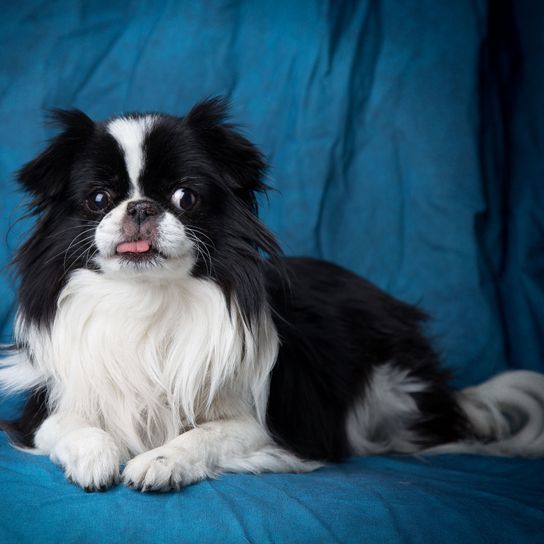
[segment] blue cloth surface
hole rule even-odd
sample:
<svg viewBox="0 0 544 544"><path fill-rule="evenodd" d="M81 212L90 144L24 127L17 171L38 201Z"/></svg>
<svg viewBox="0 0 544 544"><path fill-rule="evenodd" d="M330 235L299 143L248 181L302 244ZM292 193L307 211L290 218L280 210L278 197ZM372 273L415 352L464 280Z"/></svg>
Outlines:
<svg viewBox="0 0 544 544"><path fill-rule="evenodd" d="M374 457L353 459L340 465L326 467L309 474L222 475L218 480L204 482L171 494L142 494L120 486L106 493L89 494L66 483L61 470L42 457L29 455L15 450L0 438L0 465L3 496L10 497L9 505L0 509L0 543L28 542L78 544L97 542L104 544L161 542L233 543L249 542L330 543L392 542L445 543L491 542L495 543L544 542L544 505L542 501L544 460L525 461L464 456L441 456L418 459L401 457L387 458Z"/></svg>
<svg viewBox="0 0 544 544"><path fill-rule="evenodd" d="M262 204L262 219L275 232L286 253L310 255L337 262L365 276L398 297L421 306L434 317L428 328L447 366L457 371L457 385L474 384L503 369L519 367L544 369L544 160L543 2L467 0L362 1L288 0L128 1L24 0L3 3L0 25L0 230L7 240L0 247L0 266L5 266L30 222L14 222L24 214L23 199L13 181L13 172L37 153L53 132L42 124L44 107L78 107L97 119L128 111L159 111L182 115L202 97L223 94L231 99L234 118L270 159L268 183L276 189ZM218 481L201 483L178 494L143 496L119 487L105 494L87 495L67 483L49 460L10 449L2 436L0 444L0 542L202 542L279 541L302 542L544 542L544 463L532 461L447 456L424 461L409 459L357 459L307 475L224 476ZM14 309L14 284L4 267L0 279L0 339L9 340ZM0 417L15 413L13 400L0 404Z"/></svg>
<svg viewBox="0 0 544 544"><path fill-rule="evenodd" d="M482 47L488 42L487 7L483 0L397 2L392 0L349 2L262 0L241 2L77 1L32 2L28 0L4 5L0 25L0 178L3 182L0 216L2 233L22 215L21 198L13 184L13 172L38 152L53 130L43 126L44 107L78 107L99 120L121 112L158 110L180 115L205 96L223 94L231 98L234 117L270 159L269 184L277 189L262 206L263 221L276 233L286 253L326 258L358 272L408 302L418 303L434 317L429 329L447 365L458 370L459 383L475 383L507 366L541 367L544 356L542 326L544 322L543 263L537 252L543 228L542 139L542 78L519 89L518 113L512 106L512 126L501 126L501 109L492 82L482 89ZM539 54L544 48L537 24L540 8L532 6L533 13L520 9L530 31L523 35L528 74L540 72ZM0 316L4 338L9 338L13 287L4 281L0 283ZM28 224L15 224L0 255L0 264L5 264Z"/></svg>

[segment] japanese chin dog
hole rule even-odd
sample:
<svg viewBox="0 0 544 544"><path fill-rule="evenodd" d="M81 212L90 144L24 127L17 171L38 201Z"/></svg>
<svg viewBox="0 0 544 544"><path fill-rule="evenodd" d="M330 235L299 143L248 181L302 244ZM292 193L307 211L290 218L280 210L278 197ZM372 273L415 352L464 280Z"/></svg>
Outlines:
<svg viewBox="0 0 544 544"><path fill-rule="evenodd" d="M184 118L160 114L129 114L97 123L78 110L54 112L60 132L40 155L18 171L18 181L30 196L35 222L29 237L14 257L20 283L14 342L0 372L0 382L6 392L27 392L26 404L18 420L2 423L15 445L46 455L63 467L67 477L86 490L104 490L119 481L140 491L168 491L226 472L308 471L350 455L428 452L463 452L533 456L544 454L544 377L527 371L508 372L476 387L455 392L422 330L425 314L415 307L399 301L344 268L310 258L284 258L273 236L258 219L257 194L265 191L263 155L227 120L226 103L212 98L195 106Z"/></svg>

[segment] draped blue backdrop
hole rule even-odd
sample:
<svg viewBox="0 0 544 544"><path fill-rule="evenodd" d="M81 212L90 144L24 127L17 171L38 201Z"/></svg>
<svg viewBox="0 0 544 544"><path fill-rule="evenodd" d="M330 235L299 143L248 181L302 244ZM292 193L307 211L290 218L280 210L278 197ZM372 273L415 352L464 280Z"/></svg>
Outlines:
<svg viewBox="0 0 544 544"><path fill-rule="evenodd" d="M53 132L42 124L44 108L80 108L96 120L127 111L160 111L182 116L197 100L217 94L231 98L233 117L269 159L268 183L275 189L261 204L263 221L273 230L287 254L309 255L334 261L362 274L401 299L418 304L434 317L428 328L445 364L456 371L458 385L477 383L495 372L514 367L544 369L544 106L544 4L530 1L476 0L348 1L302 0L193 1L40 1L3 2L0 20L0 230L6 241L0 247L0 265L5 265L28 229L29 221L14 222L24 214L23 197L15 187L13 173L39 151ZM129 529L130 505L157 514L165 504L169 516L159 534L204 540L274 540L262 518L263 500L280 512L269 530L303 542L305 534L324 541L399 538L402 534L418 535L418 517L402 509L411 496L402 482L414 482L414 499L423 513L434 489L441 497L455 495L457 503L435 505L452 523L452 542L497 526L494 542L527 538L544 517L542 485L527 499L526 492L544 472L542 463L445 458L431 462L450 471L457 461L463 486L443 486L438 466L428 473L415 461L368 461L384 478L381 492L368 486L365 459L309 476L230 477L170 497L140 498L123 488L100 497L87 497L63 482L61 471L42 458L32 458L9 449L3 440L0 452L1 505L10 502L12 509L0 508L0 533L9 541L24 541L45 522L45 539L83 542L85 529L101 541L120 541L108 534L121 509L124 531ZM0 283L0 332L4 341L10 338L14 307L14 283L4 267ZM521 510L510 534L500 515L480 519L471 506L485 500L495 512ZM475 498L463 490L468 483L478 489L482 476L494 498ZM337 487L345 491L346 511L361 506L360 515L346 524ZM131 521L144 528L146 539L153 539L154 517ZM329 520L314 524L318 512L334 503ZM280 511L280 502L300 503L294 515ZM69 510L79 527L74 534L63 524ZM511 470L518 479L515 486L500 479ZM219 517L205 507L213 494ZM430 539L441 526L428 518ZM58 504L41 509L51 492ZM239 504L222 498L232 493L243 502ZM220 529L216 520L230 512ZM23 528L8 528L20 518ZM177 507L195 514L184 518ZM15 409L4 402L4 415ZM397 516L407 527L395 527Z"/></svg>

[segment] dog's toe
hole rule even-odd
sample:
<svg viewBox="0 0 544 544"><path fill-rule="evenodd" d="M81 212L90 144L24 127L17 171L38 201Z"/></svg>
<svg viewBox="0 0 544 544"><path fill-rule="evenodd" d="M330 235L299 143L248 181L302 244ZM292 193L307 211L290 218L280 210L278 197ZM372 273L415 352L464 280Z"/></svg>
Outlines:
<svg viewBox="0 0 544 544"><path fill-rule="evenodd" d="M209 476L197 463L190 463L185 457L183 451L161 447L137 456L127 463L122 475L123 482L129 487L145 492L162 492L174 490L178 490L182 487L203 479Z"/></svg>

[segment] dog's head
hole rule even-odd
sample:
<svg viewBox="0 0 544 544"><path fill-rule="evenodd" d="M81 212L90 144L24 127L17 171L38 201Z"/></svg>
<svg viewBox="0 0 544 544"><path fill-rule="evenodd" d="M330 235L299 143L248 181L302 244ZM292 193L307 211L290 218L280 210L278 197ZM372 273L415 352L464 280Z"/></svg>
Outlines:
<svg viewBox="0 0 544 544"><path fill-rule="evenodd" d="M274 256L280 252L273 238L257 219L256 192L264 191L263 175L265 164L259 151L226 121L226 104L220 99L211 99L196 105L184 118L155 114L132 114L97 123L79 111L56 111L53 118L62 130L43 153L19 171L19 181L33 197L33 209L38 218L31 236L16 258L22 277L20 297L25 315L38 321L51 316L59 292L73 270L85 268L131 281L133 277L149 279L181 279L186 275L209 278L217 282L229 297L235 292L243 310L250 315L262 294L261 252Z"/></svg>

